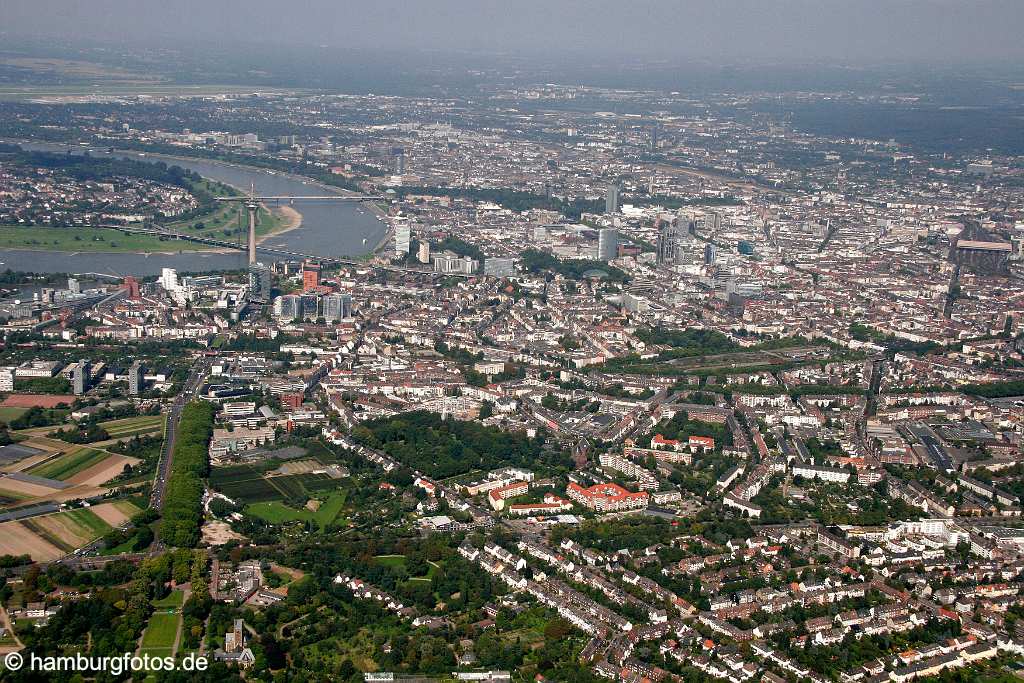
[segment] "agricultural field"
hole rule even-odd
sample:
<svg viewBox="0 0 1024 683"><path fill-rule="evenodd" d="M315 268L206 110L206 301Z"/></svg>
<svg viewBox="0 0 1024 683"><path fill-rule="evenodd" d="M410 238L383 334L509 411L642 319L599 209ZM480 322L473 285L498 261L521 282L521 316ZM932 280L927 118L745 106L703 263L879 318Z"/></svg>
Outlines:
<svg viewBox="0 0 1024 683"><path fill-rule="evenodd" d="M279 476L268 476L250 464L215 468L209 478L211 486L233 500L242 504L284 500L301 505L308 499L337 488L339 484L338 480L322 473L310 473Z"/></svg>
<svg viewBox="0 0 1024 683"><path fill-rule="evenodd" d="M122 524L141 510L127 499L98 505L88 508L82 508L15 521L0 523L0 554L30 554L35 561L46 561L55 559L87 544L108 533L113 527Z"/></svg>
<svg viewBox="0 0 1024 683"><path fill-rule="evenodd" d="M14 507L30 498L22 494L5 490L0 492L0 507Z"/></svg>
<svg viewBox="0 0 1024 683"><path fill-rule="evenodd" d="M111 502L94 505L88 509L109 525L113 527L120 526L128 521L142 510L140 506L129 500L120 500Z"/></svg>
<svg viewBox="0 0 1024 683"><path fill-rule="evenodd" d="M280 491L270 485L259 471L249 465L222 467L213 469L209 478L210 485L228 497L240 503L274 500L281 498Z"/></svg>
<svg viewBox="0 0 1024 683"><path fill-rule="evenodd" d="M86 446L73 446L64 452L40 461L25 470L26 474L52 480L65 482L72 485L93 487L100 486L123 472L126 466L138 464L140 459L114 454L104 450Z"/></svg>
<svg viewBox="0 0 1024 683"><path fill-rule="evenodd" d="M87 447L77 447L58 456L29 468L26 473L35 476L63 481L88 468L104 460L109 454L104 451Z"/></svg>
<svg viewBox="0 0 1024 683"><path fill-rule="evenodd" d="M17 555L28 554L36 561L47 561L59 558L67 553L61 548L49 542L25 526L21 522L13 521L0 524L0 555Z"/></svg>
<svg viewBox="0 0 1024 683"><path fill-rule="evenodd" d="M86 509L77 509L61 513L48 515L22 520L23 524L32 531L50 543L68 552L85 545L95 539L110 531L111 526L90 510Z"/></svg>
<svg viewBox="0 0 1024 683"><path fill-rule="evenodd" d="M147 434L163 430L164 426L165 416L161 415L142 416L119 419L100 423L101 427L109 434L112 439L119 439L140 434Z"/></svg>
<svg viewBox="0 0 1024 683"><path fill-rule="evenodd" d="M244 508L244 513L258 518L272 524L281 524L295 521L312 522L316 523L322 530L337 519L344 506L346 496L343 491L338 491L331 494L315 511L308 508L297 509L276 501L252 503Z"/></svg>
<svg viewBox="0 0 1024 683"><path fill-rule="evenodd" d="M124 472L126 466L139 464L140 459L127 456L114 454L71 476L66 481L77 486L88 486L92 487L104 484Z"/></svg>
<svg viewBox="0 0 1024 683"><path fill-rule="evenodd" d="M0 477L0 496L20 502L35 499L46 499L61 493L61 489L56 486L57 482L46 482L46 480L32 481L26 481L10 476Z"/></svg>

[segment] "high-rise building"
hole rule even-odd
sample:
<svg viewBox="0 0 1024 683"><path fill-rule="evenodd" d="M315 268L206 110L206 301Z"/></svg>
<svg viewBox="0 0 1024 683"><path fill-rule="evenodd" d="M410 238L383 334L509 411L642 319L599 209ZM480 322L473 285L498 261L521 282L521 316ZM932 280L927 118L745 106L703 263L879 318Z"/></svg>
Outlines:
<svg viewBox="0 0 1024 683"><path fill-rule="evenodd" d="M351 318L352 314L352 297L348 294L332 294L323 297L322 303L323 309L323 317L328 321L337 321Z"/></svg>
<svg viewBox="0 0 1024 683"><path fill-rule="evenodd" d="M168 291L172 291L177 289L179 285L178 282L178 278L176 270L172 268L162 268L160 279L160 283L163 288Z"/></svg>
<svg viewBox="0 0 1024 683"><path fill-rule="evenodd" d="M618 240L617 230L610 228L600 229L598 236L598 260L607 262L615 258L617 254Z"/></svg>
<svg viewBox="0 0 1024 683"><path fill-rule="evenodd" d="M418 254L418 262L425 264L429 264L431 260L431 249L429 241L424 241L419 243Z"/></svg>
<svg viewBox="0 0 1024 683"><path fill-rule="evenodd" d="M397 256L402 257L408 254L410 250L411 238L411 226L406 223L396 225L395 232L395 250Z"/></svg>
<svg viewBox="0 0 1024 683"><path fill-rule="evenodd" d="M311 294L304 294L300 296L301 302L301 317L304 319L313 319L317 317L319 301L318 296Z"/></svg>
<svg viewBox="0 0 1024 683"><path fill-rule="evenodd" d="M605 212L610 214L618 212L619 208L619 189L617 184L613 183L607 187L606 206Z"/></svg>
<svg viewBox="0 0 1024 683"><path fill-rule="evenodd" d="M715 263L717 255L717 248L715 244L709 242L705 244L704 255L704 263L707 265L711 265Z"/></svg>
<svg viewBox="0 0 1024 683"><path fill-rule="evenodd" d="M78 279L72 278L68 278L68 288L72 293L77 295L81 293L81 285Z"/></svg>
<svg viewBox="0 0 1024 683"><path fill-rule="evenodd" d="M319 263L307 260L303 262L302 268L303 290L308 291L317 289L320 285L320 281L321 267Z"/></svg>
<svg viewBox="0 0 1024 683"><path fill-rule="evenodd" d="M696 225L697 223L695 215L689 211L681 211L677 212L677 232L682 240L688 240L696 235Z"/></svg>
<svg viewBox="0 0 1024 683"><path fill-rule="evenodd" d="M272 287L272 272L270 267L260 263L249 265L248 275L249 291L249 300L258 303L265 303L269 301Z"/></svg>
<svg viewBox="0 0 1024 683"><path fill-rule="evenodd" d="M515 275L514 259L510 258L485 258L483 266L484 275L496 277L511 277Z"/></svg>
<svg viewBox="0 0 1024 683"><path fill-rule="evenodd" d="M89 366L87 361L83 359L77 362L73 367L71 371L71 378L74 395L82 395L88 390L89 370Z"/></svg>
<svg viewBox="0 0 1024 683"><path fill-rule="evenodd" d="M480 263L468 256L461 256L449 250L446 250L437 254L433 254L432 257L435 272L444 273L452 273L473 274L477 269Z"/></svg>
<svg viewBox="0 0 1024 683"><path fill-rule="evenodd" d="M722 222L722 216L716 212L712 211L704 214L704 229L706 233L715 233L721 228Z"/></svg>
<svg viewBox="0 0 1024 683"><path fill-rule="evenodd" d="M659 264L673 264L678 260L679 254L679 224L672 221L664 221L661 226L659 233L657 247L657 260Z"/></svg>
<svg viewBox="0 0 1024 683"><path fill-rule="evenodd" d="M715 296L724 301L728 301L730 296L737 291L736 275L732 270L723 269L715 275Z"/></svg>
<svg viewBox="0 0 1024 683"><path fill-rule="evenodd" d="M130 367L128 372L129 388L129 394L133 396L139 396L144 386L144 371L141 361L134 361Z"/></svg>
<svg viewBox="0 0 1024 683"><path fill-rule="evenodd" d="M277 297L274 301L274 315L282 320L291 321L299 317L301 312L301 304L300 297L295 295L285 295Z"/></svg>

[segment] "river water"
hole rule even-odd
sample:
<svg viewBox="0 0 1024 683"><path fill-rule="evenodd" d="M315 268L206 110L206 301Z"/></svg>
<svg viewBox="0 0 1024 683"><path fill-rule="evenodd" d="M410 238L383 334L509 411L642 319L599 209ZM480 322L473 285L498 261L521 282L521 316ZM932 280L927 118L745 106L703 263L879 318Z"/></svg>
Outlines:
<svg viewBox="0 0 1024 683"><path fill-rule="evenodd" d="M206 252L181 252L168 254L103 253L85 252L79 253L0 249L0 268L36 272L101 273L117 275L155 275L167 266L182 272L199 272L243 268L248 261L245 252L218 253ZM315 255L340 257L363 255L371 251L386 231L386 225L368 208L352 202L299 201L291 207L302 214L302 225L298 228L267 239L261 244ZM276 173L209 160L168 158L129 152L115 152L113 156L149 161L161 161L192 170L205 177L245 190L254 184L257 195L330 195L334 190ZM70 148L65 145L19 143L24 149L65 152ZM96 155L106 154L106 150L70 147L75 154L89 151ZM259 257L266 263L274 258L265 253ZM169 252L175 242L167 242Z"/></svg>

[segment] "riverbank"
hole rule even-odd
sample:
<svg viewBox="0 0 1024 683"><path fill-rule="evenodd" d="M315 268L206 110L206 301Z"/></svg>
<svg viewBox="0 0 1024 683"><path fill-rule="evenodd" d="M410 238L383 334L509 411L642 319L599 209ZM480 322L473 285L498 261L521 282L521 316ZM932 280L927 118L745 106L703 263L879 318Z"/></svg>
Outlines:
<svg viewBox="0 0 1024 683"><path fill-rule="evenodd" d="M84 272L148 275L159 274L163 266L187 273L207 272L245 267L245 252L229 248L212 249L182 241L126 242L122 233L112 230L99 235L107 241L82 244L86 238L63 245L53 245L52 240L72 233L68 230L56 237L48 236L45 243L36 235L37 244L18 243L7 248L0 246L0 261L10 264L29 263L36 272ZM387 227L375 207L353 202L309 201L282 204L301 214L301 224L297 223L298 216L272 203L275 210L273 222L261 218L257 227L257 239L266 248L278 248L300 253L360 259L380 240ZM147 153L149 161L179 165L213 181L249 192L253 186L258 195L275 196L326 195L309 179L286 177L280 173L196 158L166 159ZM236 231L246 222L234 207L232 224L219 229L206 228L199 233L235 245L245 237ZM67 147L21 141L25 148L43 151L66 151ZM72 153L81 153L89 149L71 147ZM119 245L112 249L109 244L112 237ZM345 194L330 187L330 193Z"/></svg>
<svg viewBox="0 0 1024 683"><path fill-rule="evenodd" d="M156 255L168 255L188 252L214 254L230 253L235 250L182 240L161 239L153 236L128 234L105 228L29 226L0 225L0 249L68 254L93 253ZM290 207L275 207L271 212L264 211L262 224L258 229L257 244L299 228L302 224L302 215ZM217 230L208 230L211 237ZM272 223L269 229L265 227L268 222ZM176 248L170 249L172 243Z"/></svg>
<svg viewBox="0 0 1024 683"><path fill-rule="evenodd" d="M302 213L289 206L274 207L274 210L280 211L283 215L283 223L281 228L261 236L257 233L257 244L260 244L269 239L297 229L302 226Z"/></svg>

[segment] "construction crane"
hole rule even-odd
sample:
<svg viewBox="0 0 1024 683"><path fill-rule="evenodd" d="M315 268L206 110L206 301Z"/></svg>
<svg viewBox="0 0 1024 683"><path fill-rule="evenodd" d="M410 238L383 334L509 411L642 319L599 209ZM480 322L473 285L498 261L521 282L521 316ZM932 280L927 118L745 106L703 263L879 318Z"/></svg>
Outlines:
<svg viewBox="0 0 1024 683"><path fill-rule="evenodd" d="M327 195L317 196L313 195L305 196L259 196L255 194L254 184L251 186L249 195L215 197L215 201L228 202L238 202L246 207L248 214L248 247L249 265L256 264L256 218L260 204L266 202L278 202L287 201L290 205L297 201L368 201L383 200L384 196L374 195Z"/></svg>

